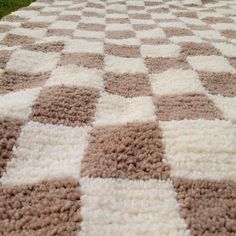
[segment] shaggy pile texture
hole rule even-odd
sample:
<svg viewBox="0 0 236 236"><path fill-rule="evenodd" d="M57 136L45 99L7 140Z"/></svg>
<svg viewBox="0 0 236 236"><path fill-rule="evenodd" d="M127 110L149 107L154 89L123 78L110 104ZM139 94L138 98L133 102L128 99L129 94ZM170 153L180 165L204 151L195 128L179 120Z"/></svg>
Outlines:
<svg viewBox="0 0 236 236"><path fill-rule="evenodd" d="M178 0L39 0L34 3L7 16L0 23L0 235L5 236L159 236L236 236L236 4L236 0Z"/></svg>

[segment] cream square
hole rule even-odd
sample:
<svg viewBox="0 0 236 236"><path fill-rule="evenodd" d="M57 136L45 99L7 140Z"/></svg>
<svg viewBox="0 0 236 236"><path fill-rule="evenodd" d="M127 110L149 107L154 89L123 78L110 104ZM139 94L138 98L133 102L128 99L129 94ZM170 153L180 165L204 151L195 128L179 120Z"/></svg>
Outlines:
<svg viewBox="0 0 236 236"><path fill-rule="evenodd" d="M35 99L36 99L39 93L40 89L39 88L35 88L33 89L27 89L15 92L13 92L3 95L0 96L0 117L5 117L18 118L22 120L27 120L29 115L31 111L31 108Z"/></svg>
<svg viewBox="0 0 236 236"><path fill-rule="evenodd" d="M160 45L141 45L141 53L143 57L177 57L179 54L181 50L181 47L177 45L173 44L168 44L162 45L158 44Z"/></svg>
<svg viewBox="0 0 236 236"><path fill-rule="evenodd" d="M155 29L140 31L136 31L136 37L140 39L145 38L151 39L156 38L165 38L166 36L164 31L160 28L155 28Z"/></svg>
<svg viewBox="0 0 236 236"><path fill-rule="evenodd" d="M94 125L96 126L115 125L124 124L128 122L138 122L153 121L156 119L155 112L155 108L151 97L145 96L136 97L132 98L126 98L121 96L108 94L109 93L102 93L100 99L99 97L98 103L96 109Z"/></svg>
<svg viewBox="0 0 236 236"><path fill-rule="evenodd" d="M221 51L221 52L224 56L229 57L235 58L236 56L236 45L234 44L229 43L225 43L221 42L223 43L213 43L214 46Z"/></svg>
<svg viewBox="0 0 236 236"><path fill-rule="evenodd" d="M203 41L200 37L196 36L175 36L168 38L174 43L178 43L176 44L183 42L189 42L198 43L202 43Z"/></svg>
<svg viewBox="0 0 236 236"><path fill-rule="evenodd" d="M19 10L17 11L16 11L12 13L11 14L11 15L16 16L22 17L25 18L32 18L40 14L40 13L39 11L29 10Z"/></svg>
<svg viewBox="0 0 236 236"><path fill-rule="evenodd" d="M55 179L67 178L68 177L79 178L80 172L80 162L83 156L88 143L88 133L91 128L89 127L83 127L75 128L46 124L42 124L35 122L29 122L24 127L18 140L18 146L14 150L14 158L8 163L6 171L0 180L0 183L5 184L33 184L43 180L49 181Z"/></svg>
<svg viewBox="0 0 236 236"><path fill-rule="evenodd" d="M52 23L49 28L52 29L75 29L77 27L78 23L79 22L67 21L56 21Z"/></svg>
<svg viewBox="0 0 236 236"><path fill-rule="evenodd" d="M160 27L165 28L180 28L187 29L186 23L185 25L184 23L179 21L170 22L166 21L168 22L160 22L159 25Z"/></svg>
<svg viewBox="0 0 236 236"><path fill-rule="evenodd" d="M144 1L136 0L128 0L127 2L126 0L126 5L129 6L144 6L144 4L145 6Z"/></svg>
<svg viewBox="0 0 236 236"><path fill-rule="evenodd" d="M213 40L218 39L222 39L226 38L222 36L218 31L210 30L199 30L197 31L193 31L195 34L196 35L204 39L211 39Z"/></svg>
<svg viewBox="0 0 236 236"><path fill-rule="evenodd" d="M236 124L236 97L226 97L218 95L212 96L214 95L210 95L211 99L213 100L217 107L221 109L223 112L224 116L226 119L230 119L232 122Z"/></svg>
<svg viewBox="0 0 236 236"><path fill-rule="evenodd" d="M51 23L55 21L56 21L57 17L58 16L36 16L32 18L28 21L31 22L42 22Z"/></svg>
<svg viewBox="0 0 236 236"><path fill-rule="evenodd" d="M97 53L102 54L104 50L103 49L103 42L96 41L78 40L70 40L66 42L63 52L72 53Z"/></svg>
<svg viewBox="0 0 236 236"><path fill-rule="evenodd" d="M107 71L111 71L117 73L147 73L147 69L142 58L126 58L122 57L110 56L106 55L105 58L105 70Z"/></svg>
<svg viewBox="0 0 236 236"><path fill-rule="evenodd" d="M106 37L105 42L107 43L119 45L137 45L137 46L141 45L141 41L140 40L136 38L120 39L107 39Z"/></svg>
<svg viewBox="0 0 236 236"><path fill-rule="evenodd" d="M215 24L211 24L211 27L217 30L236 30L236 24L234 23L217 23Z"/></svg>
<svg viewBox="0 0 236 236"><path fill-rule="evenodd" d="M94 31L79 30L75 30L73 33L74 37L80 38L84 38L93 39L93 38L98 39L103 39L105 38L105 34L104 32Z"/></svg>
<svg viewBox="0 0 236 236"><path fill-rule="evenodd" d="M128 24L107 24L106 27L106 31L133 31L132 25Z"/></svg>
<svg viewBox="0 0 236 236"><path fill-rule="evenodd" d="M181 19L184 23L194 25L206 25L204 22L197 18L184 17L180 17L180 21Z"/></svg>
<svg viewBox="0 0 236 236"><path fill-rule="evenodd" d="M171 13L151 13L152 19L166 19L167 20L176 19L176 16Z"/></svg>
<svg viewBox="0 0 236 236"><path fill-rule="evenodd" d="M88 17L83 16L80 22L81 23L89 23L93 24L91 23L98 24L105 24L106 22L105 23L105 18L97 17L90 17L92 16Z"/></svg>
<svg viewBox="0 0 236 236"><path fill-rule="evenodd" d="M22 28L18 27L20 28L16 28L10 31L10 33L16 34L18 35L30 37L34 38L38 38L38 39L42 38L46 35L46 31L48 30L44 29L34 29Z"/></svg>
<svg viewBox="0 0 236 236"><path fill-rule="evenodd" d="M139 235L169 235L182 236L189 236L190 234L185 222L179 215L179 206L176 199L176 194L170 181L162 181L150 180L146 181L136 180L108 179L97 179L81 178L81 191L83 192L81 213L83 220L81 223L81 228L80 235L84 236L123 235L128 235L132 236Z"/></svg>
<svg viewBox="0 0 236 236"><path fill-rule="evenodd" d="M171 166L171 176L176 176L191 179L227 180L235 181L236 177L236 126L228 121L220 120L206 121L208 120L184 120L182 121L176 121L160 122L160 125L163 131L163 141L165 145L165 157L167 161Z"/></svg>
<svg viewBox="0 0 236 236"><path fill-rule="evenodd" d="M57 63L59 59L59 54L55 53L48 53L36 52L24 50L18 50L13 53L8 63L7 64L7 70L9 70L17 72L24 72L35 73L46 72L51 70L55 68Z"/></svg>
<svg viewBox="0 0 236 236"><path fill-rule="evenodd" d="M90 69L83 67L79 67L75 65L66 65L68 66L64 66L56 68L52 73L50 77L47 81L45 85L45 86L66 85L71 85L89 87L98 88L96 89L102 90L103 88L103 83L102 72L98 70L94 69Z"/></svg>
<svg viewBox="0 0 236 236"><path fill-rule="evenodd" d="M198 78L198 74L195 72L191 70L175 69L171 69L159 74L155 74L151 76L151 84L154 95L155 94L160 96L165 95L170 95L190 93L202 93L204 92L204 88L202 87L201 83Z"/></svg>
<svg viewBox="0 0 236 236"><path fill-rule="evenodd" d="M187 57L187 60L195 70L205 71L216 72L232 72L236 71L234 69L229 63L226 58L219 56L215 56L211 55L213 56L191 56Z"/></svg>

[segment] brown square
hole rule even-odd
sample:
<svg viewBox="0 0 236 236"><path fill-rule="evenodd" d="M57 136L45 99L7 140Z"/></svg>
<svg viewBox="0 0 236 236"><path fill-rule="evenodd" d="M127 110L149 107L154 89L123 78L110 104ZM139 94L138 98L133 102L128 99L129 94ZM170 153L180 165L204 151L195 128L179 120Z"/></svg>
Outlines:
<svg viewBox="0 0 236 236"><path fill-rule="evenodd" d="M224 23L232 23L234 22L232 18L231 20L229 17L207 17L201 20L205 22L208 24Z"/></svg>
<svg viewBox="0 0 236 236"><path fill-rule="evenodd" d="M186 11L188 12L185 11L183 12L175 12L174 14L178 17L185 17L194 18L198 18L197 13L192 11Z"/></svg>
<svg viewBox="0 0 236 236"><path fill-rule="evenodd" d="M158 26L155 24L134 24L133 27L136 31L141 31L154 29Z"/></svg>
<svg viewBox="0 0 236 236"><path fill-rule="evenodd" d="M13 148L15 145L20 134L21 130L21 126L23 125L21 121L16 119L12 119L8 118L9 119L0 119L0 177L2 176L6 168L7 162L12 158L12 154ZM1 229L1 225L0 227Z"/></svg>
<svg viewBox="0 0 236 236"><path fill-rule="evenodd" d="M221 52L209 43L198 43L188 42L184 42L179 44L181 47L181 55L186 56L184 57L191 56L197 56L202 55L206 56L215 55L222 55Z"/></svg>
<svg viewBox="0 0 236 236"><path fill-rule="evenodd" d="M75 126L89 124L93 121L96 105L97 100L99 96L99 92L97 90L90 88L81 88L73 86L69 87L63 86L56 86L52 87L44 88L39 95L32 108L31 119L42 123L61 124L68 126Z"/></svg>
<svg viewBox="0 0 236 236"><path fill-rule="evenodd" d="M104 65L104 56L100 54L86 53L63 53L61 56L61 61L60 59L59 65L63 65L74 64L80 66L88 67L89 68L93 68L102 69Z"/></svg>
<svg viewBox="0 0 236 236"><path fill-rule="evenodd" d="M222 113L209 98L202 94L186 94L182 95L175 95L159 96L154 98L154 103L156 107L156 111L157 119L162 121L179 120L189 119L193 120L200 119L212 120L217 119L223 119L223 115Z"/></svg>
<svg viewBox="0 0 236 236"><path fill-rule="evenodd" d="M128 23L126 24L130 23L130 22L129 18L106 18L106 23L109 24L116 23L121 24L125 24Z"/></svg>
<svg viewBox="0 0 236 236"><path fill-rule="evenodd" d="M105 53L111 55L123 57L134 58L141 57L140 48L139 46L131 45L121 45L109 44L105 44Z"/></svg>
<svg viewBox="0 0 236 236"><path fill-rule="evenodd" d="M0 69L5 69L7 62L8 62L13 51L7 50L0 50Z"/></svg>
<svg viewBox="0 0 236 236"><path fill-rule="evenodd" d="M6 16L1 19L2 21L15 22L23 22L27 20L27 18L19 17L21 16L12 15L8 15Z"/></svg>
<svg viewBox="0 0 236 236"><path fill-rule="evenodd" d="M65 21L69 21L78 22L79 21L81 17L78 15L61 15L56 19L58 20Z"/></svg>
<svg viewBox="0 0 236 236"><path fill-rule="evenodd" d="M1 43L10 47L15 46L22 45L31 44L35 42L35 39L25 36L18 35L14 34L8 34L1 42Z"/></svg>
<svg viewBox="0 0 236 236"><path fill-rule="evenodd" d="M51 52L61 52L63 50L64 46L64 42L60 41L55 41L57 42L50 42L44 43L32 44L23 46L24 49L34 51L42 52L46 53Z"/></svg>
<svg viewBox="0 0 236 236"><path fill-rule="evenodd" d="M103 18L104 16L104 14L101 14L94 12L83 11L83 16L90 17L94 17Z"/></svg>
<svg viewBox="0 0 236 236"><path fill-rule="evenodd" d="M105 25L101 24L97 24L85 23L80 23L79 25L79 29L83 30L92 31L97 31L101 32L105 31Z"/></svg>
<svg viewBox="0 0 236 236"><path fill-rule="evenodd" d="M64 179L66 180L50 181L51 182L45 181L34 185L12 186L0 186L0 200L1 204L0 227L0 235L43 235L56 235L60 236L65 235L75 236L79 228L80 223L82 219L80 211L81 205L81 195L80 186L78 182L72 179Z"/></svg>
<svg viewBox="0 0 236 236"><path fill-rule="evenodd" d="M178 36L190 36L194 35L192 31L188 29L176 28L163 28L164 32L166 33L167 37Z"/></svg>
<svg viewBox="0 0 236 236"><path fill-rule="evenodd" d="M43 22L23 22L21 25L22 27L27 28L33 29L36 28L48 28L50 24L51 23Z"/></svg>
<svg viewBox="0 0 236 236"><path fill-rule="evenodd" d="M10 31L13 27L8 25L0 25L0 33L5 33Z"/></svg>
<svg viewBox="0 0 236 236"><path fill-rule="evenodd" d="M135 14L129 14L129 17L133 19L151 19L151 15L146 13L142 14L144 13L137 13Z"/></svg>
<svg viewBox="0 0 236 236"><path fill-rule="evenodd" d="M105 90L109 93L113 94L117 94L125 97L146 96L151 96L152 93L151 90L150 84L147 75L141 74L122 74L106 73L104 76L104 84Z"/></svg>
<svg viewBox="0 0 236 236"><path fill-rule="evenodd" d="M150 73L160 73L167 70L171 68L178 69L189 69L191 68L184 57L170 58L158 58L146 57L145 60L145 62Z"/></svg>
<svg viewBox="0 0 236 236"><path fill-rule="evenodd" d="M132 31L107 31L106 33L106 37L112 39L122 39L133 38L135 37L135 33Z"/></svg>
<svg viewBox="0 0 236 236"><path fill-rule="evenodd" d="M216 95L218 94L229 97L235 97L236 95L236 74L229 73L225 73L203 72L199 72L199 77L201 80L204 87L212 94Z"/></svg>
<svg viewBox="0 0 236 236"><path fill-rule="evenodd" d="M92 134L88 148L85 156L82 160L81 174L83 176L107 178L138 179L168 179L170 169L167 164L163 163L164 148L163 148L161 131L157 123L130 123L126 125L113 127L104 127L96 129Z"/></svg>
<svg viewBox="0 0 236 236"><path fill-rule="evenodd" d="M67 29L48 29L47 34L47 36L68 36L72 37L73 35L73 30Z"/></svg>
<svg viewBox="0 0 236 236"><path fill-rule="evenodd" d="M232 39L236 39L236 30L224 30L220 32L222 35L228 38Z"/></svg>
<svg viewBox="0 0 236 236"><path fill-rule="evenodd" d="M219 236L225 236L236 235L236 182L231 182L223 181L219 182L204 180L190 180L178 178L173 179L173 184L174 188L177 193L177 199L180 205L180 213L181 217L185 219L187 226L191 231L191 235L196 236L203 235L214 236L218 235Z"/></svg>
<svg viewBox="0 0 236 236"><path fill-rule="evenodd" d="M0 74L0 94L8 93L10 92L19 90L29 88L40 86L49 78L50 74L51 73L40 73L36 74L22 73L13 72L9 71L6 71L2 74Z"/></svg>

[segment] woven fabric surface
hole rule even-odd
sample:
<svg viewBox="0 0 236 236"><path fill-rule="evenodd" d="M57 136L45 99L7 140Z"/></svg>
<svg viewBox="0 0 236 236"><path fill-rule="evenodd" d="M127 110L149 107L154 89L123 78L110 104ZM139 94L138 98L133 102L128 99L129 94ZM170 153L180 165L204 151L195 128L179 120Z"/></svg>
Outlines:
<svg viewBox="0 0 236 236"><path fill-rule="evenodd" d="M7 236L113 236L232 236L236 235L236 0L186 0L180 1L150 0L39 0L3 18L0 22L0 235Z"/></svg>

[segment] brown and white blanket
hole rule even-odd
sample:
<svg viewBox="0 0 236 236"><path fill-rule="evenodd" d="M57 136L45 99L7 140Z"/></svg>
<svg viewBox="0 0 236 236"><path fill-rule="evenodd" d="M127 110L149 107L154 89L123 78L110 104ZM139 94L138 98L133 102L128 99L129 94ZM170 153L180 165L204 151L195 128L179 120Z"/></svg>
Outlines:
<svg viewBox="0 0 236 236"><path fill-rule="evenodd" d="M205 1L195 0L105 0L40 0L5 17L0 23L0 236L170 236L236 236L236 0Z"/></svg>

